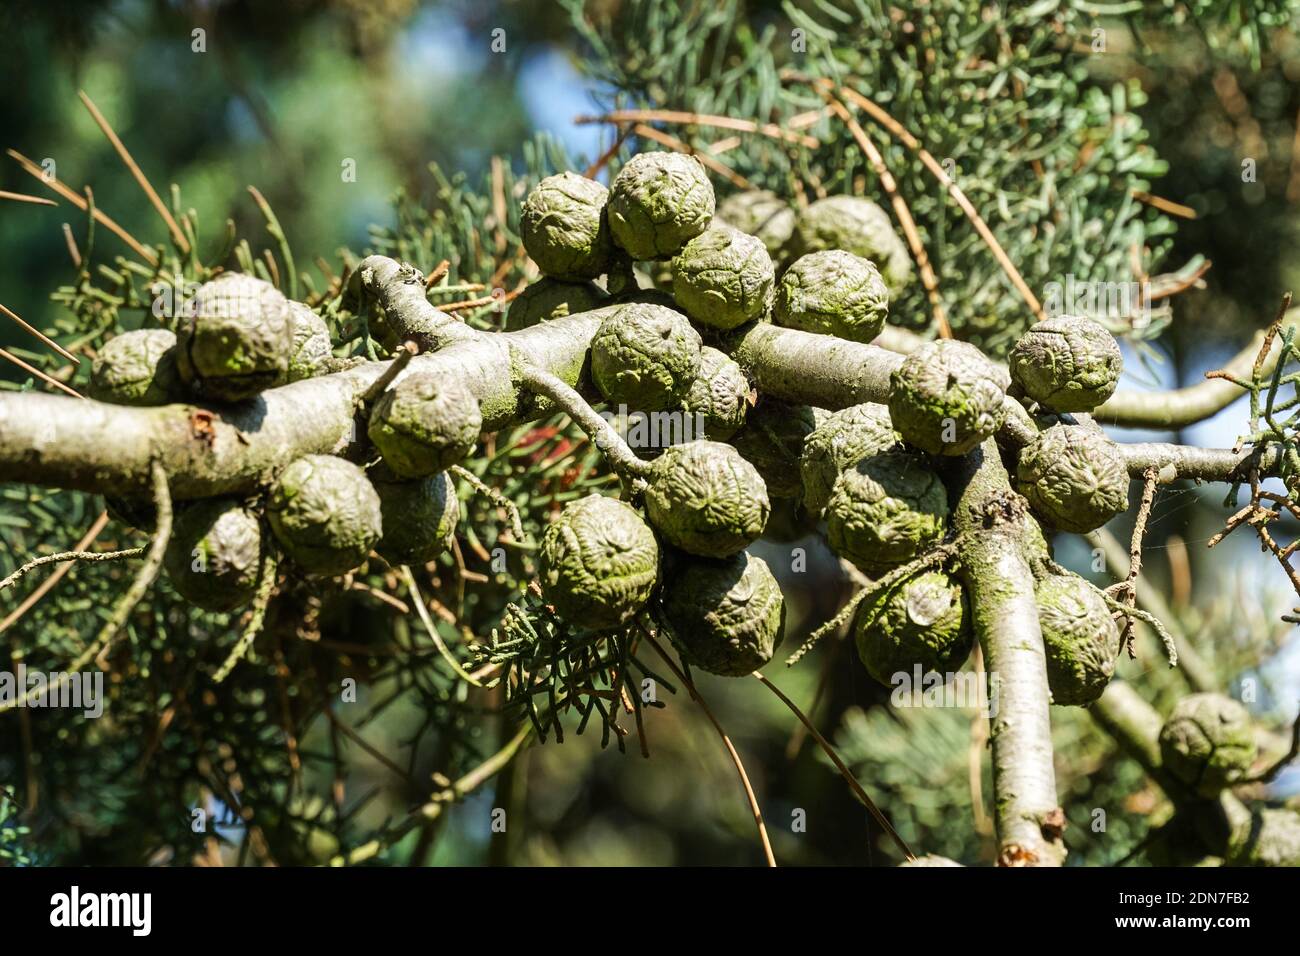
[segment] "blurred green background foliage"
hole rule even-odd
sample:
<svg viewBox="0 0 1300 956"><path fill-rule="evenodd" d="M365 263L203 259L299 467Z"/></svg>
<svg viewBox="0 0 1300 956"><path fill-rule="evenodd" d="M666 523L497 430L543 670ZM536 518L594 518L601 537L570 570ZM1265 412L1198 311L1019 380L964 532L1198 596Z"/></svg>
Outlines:
<svg viewBox="0 0 1300 956"><path fill-rule="evenodd" d="M76 96L88 92L157 186L175 182L200 223L204 258L217 253L227 216L258 249L269 243L248 184L265 194L302 261L377 248L429 268L451 257L453 281L485 282L502 250L488 242L494 156L508 166L509 231L529 179L566 165L580 170L615 141L612 127L571 121L610 108L681 109L777 121L821 106L815 94L782 80L783 69L856 80L960 174L960 182L1037 289L1068 274L1115 282L1208 259L1204 282L1173 299L1156 342L1145 328L1128 328L1129 387L1194 383L1270 319L1282 292L1300 285L1300 46L1296 3L921 3L626 0L419 3L414 0L68 0L9 0L0 10L0 139L76 187L92 185L97 203L134 235L163 241L158 219ZM597 731L526 748L506 772L437 819L387 840L389 824L429 797L433 774L463 774L514 732L431 667L411 674L366 647L403 643L413 626L357 595L333 600L300 588L284 602L315 612L312 647L286 651L287 680L260 674L217 694L196 684L187 639L223 651L231 635L163 589L136 630L137 672L151 699L119 727L41 713L39 729L0 715L0 862L247 862L244 826L233 820L220 847L189 832L193 807L224 813L222 795L202 789L209 764L229 761L248 791L275 796L258 814L274 859L313 863L381 841L369 861L453 864L753 864L761 859L734 770L704 717L681 689L646 719L650 758L601 746ZM837 744L869 792L913 847L975 864L992 860L988 757L975 710L890 708L845 641L829 641L798 668L771 674ZM1173 624L1206 657L1221 690L1261 681L1255 712L1268 723L1293 717L1300 665L1279 614L1294 603L1281 572L1242 537L1209 554L1203 545L1223 524L1222 491L1179 487L1161 495L1150 525L1146 572L1167 596ZM696 678L744 758L764 808L778 861L794 864L891 864L899 855L780 704L754 681ZM1142 836L1167 812L1158 793L1080 710L1052 709L1071 865L1140 860ZM966 222L906 150L875 130L940 273L942 295L959 334L1003 351L1029 316ZM42 329L66 318L49 294L74 276L61 224L82 237L85 219L64 201L55 209L0 202L0 301ZM795 201L801 192L882 194L844 129L823 118L812 154L751 137L721 158L743 177ZM362 701L374 710L354 729L387 757L379 759L319 713L298 745L302 755L346 752L346 773L314 763L302 792L291 795L276 698L349 674L372 677ZM0 640L9 653L37 640L47 663L69 658L127 574L114 568L74 570L50 601ZM7 572L31 551L68 546L100 509L89 496L10 489L0 511ZM819 538L767 543L760 553L781 570L804 548L808 570L781 574L790 606L787 648L836 612L851 586ZM1164 710L1188 689L1146 633L1120 671ZM1245 426L1240 404L1177 439L1224 446ZM177 705L210 740L149 739L158 718ZM927 331L930 310L917 283L892 309L896 320ZM500 616L500 597L471 589L469 627L485 634ZM1131 186L1190 207L1196 218L1168 215L1131 197ZM33 362L41 347L0 321L0 345ZM0 189L40 194L41 186L5 158ZM1072 538L1057 553L1064 564L1095 573L1089 547ZM527 498L530 477L487 467L485 478ZM486 541L494 517L479 503L469 522ZM1275 785L1279 799L1300 790L1293 772ZM492 808L507 809L506 833L491 830ZM101 230L103 257L128 251ZM300 622L285 620L284 647L302 635ZM660 129L701 144L700 130ZM450 569L434 585L456 589ZM1127 517L1110 529L1127 541Z"/></svg>

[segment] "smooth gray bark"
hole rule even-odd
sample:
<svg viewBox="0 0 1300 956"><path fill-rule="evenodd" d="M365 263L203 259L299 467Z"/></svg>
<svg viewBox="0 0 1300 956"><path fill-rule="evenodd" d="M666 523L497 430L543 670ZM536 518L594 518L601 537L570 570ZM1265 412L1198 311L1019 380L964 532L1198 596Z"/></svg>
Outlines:
<svg viewBox="0 0 1300 956"><path fill-rule="evenodd" d="M349 370L270 389L248 402L224 406L123 407L36 392L0 392L0 479L119 495L147 495L149 487L148 463L155 454L164 462L177 499L254 492L294 459L306 454L346 454L362 430L357 414L361 397L390 363L370 361ZM363 260L354 279L353 297L380 305L384 324L401 341L414 341L423 350L398 377L422 372L459 380L480 403L485 433L530 420L550 407L524 386L516 355L580 393L590 394L588 348L604 314L582 313L511 333L478 332L430 305L425 297L422 274L381 255ZM904 359L897 353L878 347L761 323L734 335L727 347L759 390L782 400L830 409L888 400L890 374ZM1122 445L1131 474L1139 476L1151 465L1164 469L1164 479L1240 480L1256 465L1267 475L1277 467L1276 456L1158 444ZM1035 435L1035 425L1018 402L1009 398L1001 439L1020 446Z"/></svg>
<svg viewBox="0 0 1300 956"><path fill-rule="evenodd" d="M961 487L955 490L954 527L965 542L961 550L961 577L968 591L976 634L982 646L991 699L990 732L1000 866L1054 866L1062 864L1065 852L1062 836L1065 819L1058 802L1053 765L1046 659L1035 599L1032 561L1047 557L1046 545L1022 498L1013 492L994 441L987 441L956 466Z"/></svg>

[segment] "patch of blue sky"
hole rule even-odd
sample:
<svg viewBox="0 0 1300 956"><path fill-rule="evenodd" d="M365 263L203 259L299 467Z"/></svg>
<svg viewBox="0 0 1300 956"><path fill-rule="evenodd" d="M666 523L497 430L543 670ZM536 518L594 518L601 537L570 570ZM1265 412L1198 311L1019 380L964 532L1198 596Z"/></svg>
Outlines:
<svg viewBox="0 0 1300 956"><path fill-rule="evenodd" d="M578 72L568 57L557 48L548 46L528 56L521 67L518 82L518 92L531 121L538 130L548 132L557 138L576 161L591 161L600 154L608 143L609 127L598 124L577 124L573 122L575 116L592 113L598 109L597 90L594 81Z"/></svg>

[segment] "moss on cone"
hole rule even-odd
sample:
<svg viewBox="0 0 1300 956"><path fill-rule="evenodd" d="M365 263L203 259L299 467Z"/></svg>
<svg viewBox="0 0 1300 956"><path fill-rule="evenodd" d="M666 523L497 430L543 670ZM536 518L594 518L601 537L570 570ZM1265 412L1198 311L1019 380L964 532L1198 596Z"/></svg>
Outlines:
<svg viewBox="0 0 1300 956"><path fill-rule="evenodd" d="M807 255L796 260L782 276L776 292L773 314L776 324L809 332L832 335L852 341L870 342L882 332L888 316L889 293L884 280L872 262L841 250L828 250Z"/></svg>
<svg viewBox="0 0 1300 956"><path fill-rule="evenodd" d="M294 342L288 301L273 285L246 274L226 273L202 285L178 327L178 366L182 380L201 397L224 401L247 399L285 379Z"/></svg>
<svg viewBox="0 0 1300 956"><path fill-rule="evenodd" d="M684 314L662 306L630 302L620 307L603 320L593 339L591 347L591 369L594 382L606 400L615 405L626 405L630 410L659 411L679 406L696 378L700 369L702 340Z"/></svg>
<svg viewBox="0 0 1300 956"><path fill-rule="evenodd" d="M722 676L744 676L768 664L782 638L785 612L783 594L767 563L744 551L722 561L687 557L675 564L664 586L663 608L678 646L690 664Z"/></svg>
<svg viewBox="0 0 1300 956"><path fill-rule="evenodd" d="M766 316L771 305L775 278L774 266L761 240L728 227L715 226L688 242L672 261L674 299L694 322L713 328L727 330Z"/></svg>
<svg viewBox="0 0 1300 956"><path fill-rule="evenodd" d="M477 400L459 381L426 373L412 373L402 377L375 401L368 423L368 436L382 455L387 466L399 477L415 478L432 476L464 460L477 444L482 425L481 411Z"/></svg>
<svg viewBox="0 0 1300 956"><path fill-rule="evenodd" d="M257 516L239 501L228 499L211 499L194 503L178 514L164 557L164 568L170 581L180 595L200 608L218 612L232 611L248 604L255 592L262 553L262 529Z"/></svg>
<svg viewBox="0 0 1300 956"><path fill-rule="evenodd" d="M804 505L811 515L819 515L824 511L836 479L846 469L869 457L894 449L902 439L894 429L886 406L874 403L866 403L828 413L821 418L804 443L800 464Z"/></svg>
<svg viewBox="0 0 1300 956"><path fill-rule="evenodd" d="M611 184L608 212L610 226L614 241L635 260L650 260L671 257L692 239L705 231L714 215L715 201L713 189L702 164L696 158L673 152L641 153L631 158Z"/></svg>
<svg viewBox="0 0 1300 956"><path fill-rule="evenodd" d="M815 252L827 250L842 250L874 263L880 271L891 293L895 295L909 284L912 272L911 257L902 240L894 230L889 215L877 204L867 199L853 196L834 196L815 201L798 214L788 248L789 258L793 259Z"/></svg>
<svg viewBox="0 0 1300 956"><path fill-rule="evenodd" d="M929 453L953 456L966 454L996 432L1003 422L1005 393L1010 383L1008 374L993 364L976 348L968 343L945 339L927 343L908 356L892 374L888 407L894 426L907 442Z"/></svg>
<svg viewBox="0 0 1300 956"><path fill-rule="evenodd" d="M1116 341L1106 329L1090 319L1072 316L1060 316L1037 323L1022 336L1010 353L1010 371L1013 378L1030 398L1059 412L1086 412L1103 403L1116 389L1122 369L1122 356Z"/></svg>
<svg viewBox="0 0 1300 956"><path fill-rule="evenodd" d="M732 436L731 444L757 469L771 498L800 498L803 492L799 464L806 440L816 426L815 410L805 405L792 405L765 396L748 413L745 426Z"/></svg>
<svg viewBox="0 0 1300 956"><path fill-rule="evenodd" d="M659 549L655 536L645 521L629 504L612 498L594 494L566 505L544 534L540 551L540 582L544 599L571 625L593 629L614 628L626 623L646 605L658 580Z"/></svg>
<svg viewBox="0 0 1300 956"><path fill-rule="evenodd" d="M173 332L163 329L143 329L121 333L104 344L93 362L89 391L90 398L115 404L137 406L157 406L176 400L181 392L178 364L177 337Z"/></svg>
<svg viewBox="0 0 1300 956"><path fill-rule="evenodd" d="M873 678L887 686L896 686L895 675L904 674L911 680L918 665L923 673L949 674L958 670L969 655L973 642L973 631L965 591L956 580L939 571L929 571L911 578L872 600L864 601L855 614L852 630L860 659Z"/></svg>
<svg viewBox="0 0 1300 956"><path fill-rule="evenodd" d="M610 297L592 282L567 282L544 277L530 285L512 302L506 316L505 331L515 331L530 327L544 321L594 310L608 303Z"/></svg>
<svg viewBox="0 0 1300 956"><path fill-rule="evenodd" d="M689 414L699 416L703 426L703 437L718 441L724 441L730 438L744 425L749 407L749 384L743 371L737 363L719 350L706 346L701 349L701 368L683 400L683 410ZM697 432L693 432L694 437L701 437Z"/></svg>
<svg viewBox="0 0 1300 956"><path fill-rule="evenodd" d="M1099 698L1113 676L1120 647L1121 634L1106 604L1087 582L1075 575L1049 574L1037 581L1035 591L1038 614L1045 649L1048 678L1053 704L1086 706Z"/></svg>
<svg viewBox="0 0 1300 956"><path fill-rule="evenodd" d="M869 575L878 575L908 562L941 540L946 530L949 511L945 489L937 474L918 456L904 452L885 452L862 460L856 465L842 472L834 484L825 513L829 543L832 549Z"/></svg>
<svg viewBox="0 0 1300 956"><path fill-rule="evenodd" d="M309 455L295 460L281 474L272 489L268 504L268 514L272 530L287 554L309 573L324 575L338 575L354 569L364 562L382 535L382 510L380 498L362 470L352 463L333 456Z"/></svg>
<svg viewBox="0 0 1300 956"><path fill-rule="evenodd" d="M1178 702L1160 732L1159 741L1163 768L1200 795L1210 798L1239 781L1247 774L1257 755L1257 750L1250 714L1243 705L1221 694L1201 693L1187 696Z"/></svg>
<svg viewBox="0 0 1300 956"><path fill-rule="evenodd" d="M542 180L526 197L520 212L520 231L525 249L544 276L567 281L579 281L597 278L609 268L613 249L606 212L608 193L602 184L570 172L564 172Z"/></svg>
<svg viewBox="0 0 1300 956"><path fill-rule="evenodd" d="M1129 477L1126 464L1116 444L1095 426L1059 424L1040 432L1021 452L1016 474L1018 487L1038 517L1051 526L1064 531L1083 533L1096 529L1128 508Z"/></svg>
<svg viewBox="0 0 1300 956"><path fill-rule="evenodd" d="M290 301L289 309L292 343L286 374L287 381L292 382L325 374L329 369L333 357L332 344L327 325L317 313L301 303Z"/></svg>
<svg viewBox="0 0 1300 956"><path fill-rule="evenodd" d="M774 260L780 257L794 230L796 217L795 209L768 190L748 190L733 194L718 202L714 222L721 220L731 227L759 239Z"/></svg>
<svg viewBox="0 0 1300 956"><path fill-rule="evenodd" d="M382 520L382 536L374 549L392 565L423 565L450 549L460 515L460 504L452 482L444 472L429 477L407 481L382 481L375 477L371 480L380 499Z"/></svg>
<svg viewBox="0 0 1300 956"><path fill-rule="evenodd" d="M696 441L670 447L657 461L644 496L649 520L668 542L690 554L706 557L723 558L741 551L761 535L770 513L770 505L765 486L757 471L730 445L709 441Z"/></svg>

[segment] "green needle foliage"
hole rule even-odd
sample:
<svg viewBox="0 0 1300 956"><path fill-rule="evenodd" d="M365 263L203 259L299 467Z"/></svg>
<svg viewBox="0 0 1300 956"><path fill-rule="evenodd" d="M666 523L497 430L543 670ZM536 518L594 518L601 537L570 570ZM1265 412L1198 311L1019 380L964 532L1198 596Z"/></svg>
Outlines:
<svg viewBox="0 0 1300 956"><path fill-rule="evenodd" d="M592 635L560 620L529 587L537 577L536 542L565 503L620 487L595 446L562 414L497 433L464 463L457 546L411 576L374 558L340 582L301 577L282 568L253 649L217 684L251 612L200 613L162 579L129 614L122 639L104 659L105 718L86 722L78 711L51 708L24 734L0 723L0 864L193 862L223 850L238 863L425 863L442 808L429 780L447 778L449 794L499 754L515 755L521 727L545 743L586 731L623 751L628 727L678 689L644 644L669 638L649 610L616 632ZM795 124L826 109L817 80L866 94L915 137L965 193L1040 299L1051 282L1126 282L1160 270L1170 251L1174 220L1137 197L1157 189L1166 164L1147 143L1139 85L1098 78L1098 34L1194 22L1258 59L1270 29L1296 17L1293 3L1093 4L1060 0L993 6L953 0L825 0L752 10L743 1L626 0L610 20L577 0L562 0L587 51L582 63L611 108L681 110L775 124L817 138L816 147L751 132L717 158L734 173L798 206L824 195L866 195L893 212L876 172L835 115ZM51 294L61 311L49 332L67 348L90 353L128 329L174 328L178 305L220 270L248 272L300 298L327 322L337 364L391 356L396 347L346 292L359 255L293 247L270 205L253 196L264 224L242 237L232 221L201 224L174 187L169 204L193 252L164 242L132 256L107 252L103 227L81 225L70 280ZM583 169L553 138L537 136L475 176L429 165L429 192L398 191L391 224L372 227L369 248L437 276L427 296L477 329L501 330L507 302L537 276L522 249L518 207L530 188L552 173ZM989 835L948 825L969 813L970 714L953 709L891 716L879 709L844 712L836 743L909 842L965 861L988 857ZM937 276L942 306L958 336L1002 355L1036 318L983 239L913 150L859 113L906 201ZM84 651L133 580L134 561L81 563L22 614L0 618L0 666L57 671ZM106 503L95 494L0 486L0 579L34 556L68 550L97 520ZM1251 381L1250 442L1280 445L1298 475L1296 399L1278 397L1298 376L1281 372ZM1061 794L1079 834L1089 827L1088 806L1112 806L1140 785L1136 768L1124 763L1112 771L1066 775ZM891 322L933 333L930 300L917 278L890 304ZM1133 341L1154 338L1169 314L1116 311L1099 306L1093 317ZM49 352L15 348L17 356L80 390L90 373ZM1122 826L1103 850L1072 841L1070 851L1086 862L1118 862L1144 836ZM1071 715L1056 732L1064 750L1097 752L1087 719ZM93 542L97 550L140 547L148 536L113 519ZM732 132L650 120L652 125L699 148ZM22 823L11 781L32 779L40 801ZM5 595L8 610L38 586L36 574ZM633 138L609 160L609 179L639 146ZM489 710L468 692L475 681L497 693ZM1290 329L1281 334L1285 365L1296 353Z"/></svg>
<svg viewBox="0 0 1300 956"><path fill-rule="evenodd" d="M1238 439L1241 444L1264 448L1275 444L1282 463L1280 474L1291 496L1295 497L1297 484L1300 480L1300 369L1296 366L1300 357L1300 343L1296 342L1297 330L1293 325L1282 327L1280 318L1266 338L1261 355L1267 354L1274 344L1278 352L1273 369L1265 367L1263 361L1256 363L1248 380L1225 373L1220 375L1247 391L1249 399L1248 432ZM1228 503L1235 501L1241 484L1233 484L1226 499Z"/></svg>
<svg viewBox="0 0 1300 956"><path fill-rule="evenodd" d="M38 860L29 844L30 828L22 825L19 818L20 810L18 803L7 789L0 787L0 865L18 866L31 865Z"/></svg>
<svg viewBox="0 0 1300 956"><path fill-rule="evenodd" d="M582 64L604 90L609 108L666 109L754 119L781 127L826 103L807 80L823 79L866 95L919 140L982 215L1037 297L1045 299L1049 282L1131 282L1158 271L1167 258L1174 221L1139 200L1168 169L1152 149L1140 113L1147 101L1136 81L1110 82L1096 76L1111 43L1145 27L1195 23L1223 42L1223 22L1255 51L1270 27L1295 20L1295 4L1201 3L1191 16L1182 4L1097 4L1057 0L988 6L963 0L835 0L781 5L789 23L757 28L743 0L704 6L667 0L630 0L614 18L601 18L580 0L563 0L593 56ZM1002 355L1034 317L972 225L912 150L859 114L910 210L937 276L942 304L957 335ZM865 195L889 208L880 180L837 118L826 117L803 130L821 141L813 150L754 134L718 158L752 183L792 201L841 194ZM1157 335L1169 321L1168 309L1110 308L1099 302L1086 311L1116 333L1143 340ZM892 322L928 327L931 311L922 284L916 280L890 304ZM701 148L725 132L671 123L659 126Z"/></svg>
<svg viewBox="0 0 1300 956"><path fill-rule="evenodd" d="M109 659L126 669L106 682L106 720L87 722L67 708L44 711L29 749L15 738L0 749L0 779L16 779L26 752L41 755L42 780L80 781L42 814L34 830L0 831L0 848L34 842L54 861L188 860L208 852L213 826L195 828L194 810L217 807L231 825L239 861L256 861L262 852L283 863L406 859L421 818L407 808L429 794L410 774L416 765L432 761L440 772L465 773L495 749L454 668L431 650L416 618L387 610L363 591L400 593L400 575L374 560L355 575L352 592L283 573L253 653L218 685L211 681L237 642L245 615L201 613L161 581L128 619L124 649ZM645 666L630 655L630 635L576 643L524 588L536 575L533 550L555 509L614 483L593 446L560 416L498 434L492 446L464 463L469 476L490 495L463 481L459 549L423 571L424 591L456 617L431 621L461 669L497 663L508 717L533 723L541 740L564 740L563 716L573 714L579 734L598 716L603 744L624 739L612 733L610 689L615 687L640 709ZM396 225L372 229L373 248L428 270L449 262L429 296L435 304L485 300L457 313L477 329L501 328L506 294L529 278L518 232L519 202L533 183L573 163L552 139L541 137L525 145L523 173L504 162L477 181L430 166L434 189L424 203L400 192L395 198ZM64 309L53 331L63 343L96 347L128 328L173 327L172 313L221 266L237 268L286 289L293 256L269 206L261 202L274 252L257 251L228 224L212 261L155 246L156 265L125 255L98 262L95 229L87 230L74 280L51 295ZM84 563L2 633L30 670L57 671L81 652L85 634L96 632L130 581L133 569L127 562ZM0 578L33 556L69 548L104 507L99 496L6 485L0 492ZM341 293L356 256L344 251L297 275L302 297L325 317L339 361L388 355L363 317L351 313ZM367 756L355 739L368 729L405 768L397 789L340 804L327 799L330 781L350 778ZM99 548L142 544L141 534L114 520L95 542ZM24 359L53 374L61 368L57 355L21 350ZM357 685L363 717L338 702L349 683ZM174 190L173 212L193 239L198 231ZM526 538L517 539L508 505L519 515ZM656 684L671 694L674 685L655 675Z"/></svg>

